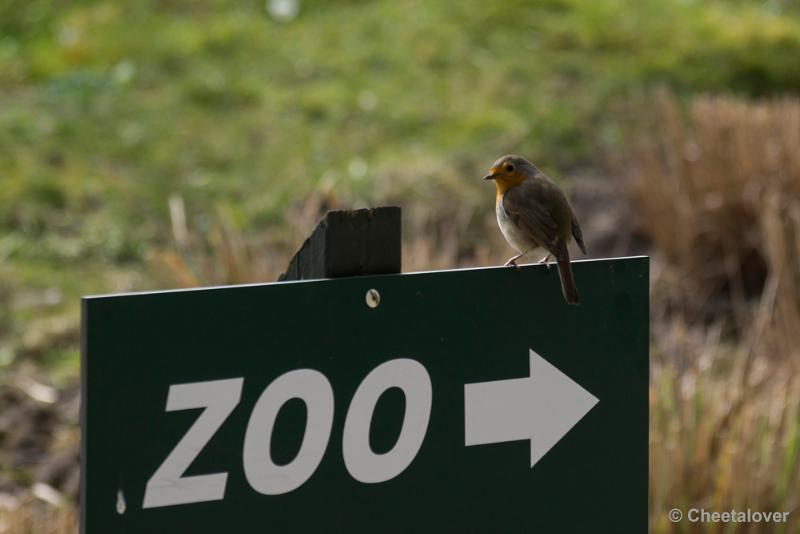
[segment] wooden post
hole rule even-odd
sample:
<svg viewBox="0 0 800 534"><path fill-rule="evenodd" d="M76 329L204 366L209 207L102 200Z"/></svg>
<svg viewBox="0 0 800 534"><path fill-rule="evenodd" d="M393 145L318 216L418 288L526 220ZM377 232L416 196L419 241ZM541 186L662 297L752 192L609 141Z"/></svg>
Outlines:
<svg viewBox="0 0 800 534"><path fill-rule="evenodd" d="M382 274L395 274L401 272L401 207L378 207L368 209L331 211L326 214L292 259L285 273L277 280L282 281Z"/></svg>

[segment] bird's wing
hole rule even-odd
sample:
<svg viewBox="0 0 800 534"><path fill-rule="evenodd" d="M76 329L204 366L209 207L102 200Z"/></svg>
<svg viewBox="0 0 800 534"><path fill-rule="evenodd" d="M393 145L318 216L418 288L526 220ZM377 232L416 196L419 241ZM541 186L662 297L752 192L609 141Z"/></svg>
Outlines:
<svg viewBox="0 0 800 534"><path fill-rule="evenodd" d="M575 217L573 213L571 231L576 243L584 255L588 254L585 246L583 238L582 231L576 217Z"/></svg>
<svg viewBox="0 0 800 534"><path fill-rule="evenodd" d="M532 180L528 180L520 185L508 190L503 197L503 207L510 217L513 223L526 232L551 254L557 257L561 257L561 247L557 246L559 234L558 229L558 222L548 207L551 204L548 200L546 191Z"/></svg>

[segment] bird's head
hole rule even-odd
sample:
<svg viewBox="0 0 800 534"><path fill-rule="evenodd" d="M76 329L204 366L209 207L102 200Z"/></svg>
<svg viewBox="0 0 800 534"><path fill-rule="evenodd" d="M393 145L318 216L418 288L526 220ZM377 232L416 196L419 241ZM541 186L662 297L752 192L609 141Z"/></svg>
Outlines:
<svg viewBox="0 0 800 534"><path fill-rule="evenodd" d="M535 176L538 170L533 164L523 157L514 155L505 155L494 162L484 180L494 180L497 188L498 194L502 194L507 190L518 185L527 179Z"/></svg>

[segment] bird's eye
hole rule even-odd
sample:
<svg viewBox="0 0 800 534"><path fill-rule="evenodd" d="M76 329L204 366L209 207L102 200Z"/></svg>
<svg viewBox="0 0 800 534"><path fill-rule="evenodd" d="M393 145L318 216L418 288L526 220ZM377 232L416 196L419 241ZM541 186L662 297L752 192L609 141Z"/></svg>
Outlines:
<svg viewBox="0 0 800 534"><path fill-rule="evenodd" d="M505 168L506 171L509 172L513 172L514 170L514 165L512 164L507 164Z"/></svg>

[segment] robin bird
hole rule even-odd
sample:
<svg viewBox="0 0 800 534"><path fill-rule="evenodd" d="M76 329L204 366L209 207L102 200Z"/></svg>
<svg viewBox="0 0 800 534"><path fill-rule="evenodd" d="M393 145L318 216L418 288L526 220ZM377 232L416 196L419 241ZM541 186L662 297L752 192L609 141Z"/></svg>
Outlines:
<svg viewBox="0 0 800 534"><path fill-rule="evenodd" d="M496 214L499 226L506 240L519 254L509 259L505 265L517 266L517 260L538 248L544 248L547 254L539 263L546 263L551 256L556 258L564 298L568 303L577 305L580 301L569 258L568 243L573 236L582 253L586 254L581 228L563 191L547 176L523 156L507 155L496 160L484 180L494 180L496 187Z"/></svg>

